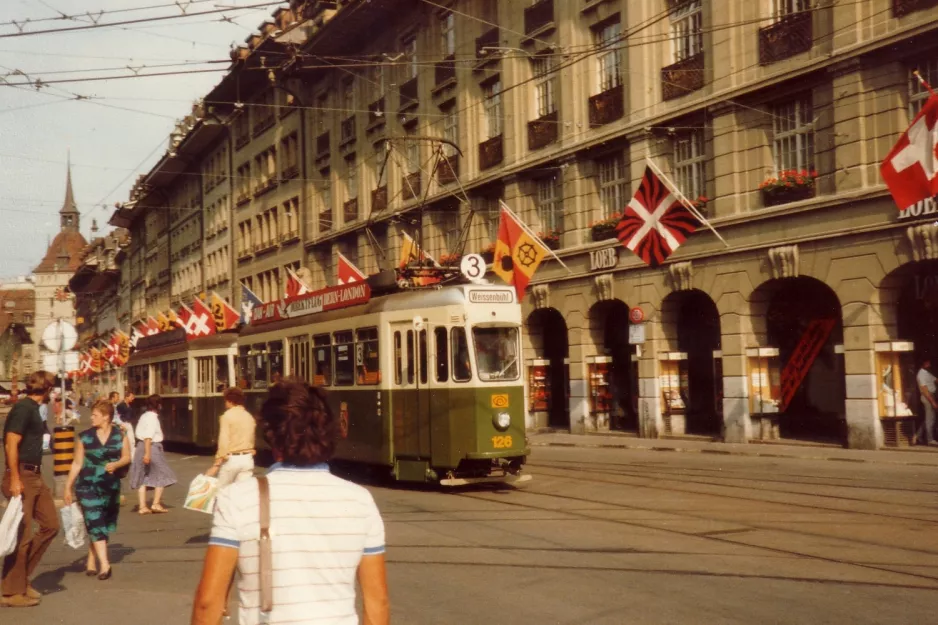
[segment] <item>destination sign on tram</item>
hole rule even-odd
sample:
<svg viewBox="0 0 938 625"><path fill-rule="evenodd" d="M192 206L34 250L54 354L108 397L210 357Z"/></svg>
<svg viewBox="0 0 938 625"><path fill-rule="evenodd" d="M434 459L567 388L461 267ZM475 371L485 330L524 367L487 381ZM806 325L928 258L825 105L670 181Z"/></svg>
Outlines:
<svg viewBox="0 0 938 625"><path fill-rule="evenodd" d="M328 288L302 295L263 304L255 309L252 316L251 325L258 325L291 318L363 304L369 301L371 293L368 283L360 282Z"/></svg>

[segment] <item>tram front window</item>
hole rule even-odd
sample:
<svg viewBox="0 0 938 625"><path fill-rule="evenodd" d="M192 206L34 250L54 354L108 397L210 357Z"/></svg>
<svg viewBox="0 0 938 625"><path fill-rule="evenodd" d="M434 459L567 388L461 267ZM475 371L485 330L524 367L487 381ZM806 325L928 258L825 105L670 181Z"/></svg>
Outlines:
<svg viewBox="0 0 938 625"><path fill-rule="evenodd" d="M473 334L479 378L483 381L510 380L518 379L520 371L518 360L518 329L513 327L473 327Z"/></svg>

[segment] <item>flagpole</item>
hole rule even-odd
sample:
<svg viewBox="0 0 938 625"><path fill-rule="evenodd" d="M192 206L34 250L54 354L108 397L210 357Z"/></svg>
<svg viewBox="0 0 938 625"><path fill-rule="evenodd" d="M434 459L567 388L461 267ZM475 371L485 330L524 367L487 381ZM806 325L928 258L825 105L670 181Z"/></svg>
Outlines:
<svg viewBox="0 0 938 625"><path fill-rule="evenodd" d="M680 189L662 172L650 157L646 155L646 162L654 171L666 184L671 191L675 193L681 203L702 223L707 226L724 245L728 248L730 247L726 240L722 237L712 225L682 193Z"/></svg>
<svg viewBox="0 0 938 625"><path fill-rule="evenodd" d="M501 208L509 213L528 235L540 244L548 253L555 260L570 273L573 273L571 269L543 242L525 223L518 215L513 212L503 200L499 200L500 206Z"/></svg>
<svg viewBox="0 0 938 625"><path fill-rule="evenodd" d="M923 87L926 88L931 95L934 96L938 95L924 78L923 78L918 70L914 70L913 74L918 80Z"/></svg>

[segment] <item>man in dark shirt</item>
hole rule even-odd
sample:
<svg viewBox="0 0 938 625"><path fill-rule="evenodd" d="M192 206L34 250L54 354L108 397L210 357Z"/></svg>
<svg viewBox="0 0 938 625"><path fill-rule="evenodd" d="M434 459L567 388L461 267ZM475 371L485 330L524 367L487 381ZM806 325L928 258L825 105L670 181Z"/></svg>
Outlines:
<svg viewBox="0 0 938 625"><path fill-rule="evenodd" d="M42 556L59 530L59 523L51 491L41 478L42 442L45 427L39 413L39 404L52 388L54 377L43 370L31 373L26 382L26 397L18 401L7 416L3 436L6 465L0 489L7 498L22 496L23 519L18 549L4 559L2 573L2 597L0 607L29 607L38 605L40 595L29 583L29 578L36 568ZM39 531L33 534L33 520L39 524Z"/></svg>
<svg viewBox="0 0 938 625"><path fill-rule="evenodd" d="M134 394L129 391L125 392L124 400L118 403L117 401L119 397L118 392L114 391L111 394L111 399L112 403L115 403L115 410L120 421L124 423L132 426L131 419L131 406L134 399Z"/></svg>

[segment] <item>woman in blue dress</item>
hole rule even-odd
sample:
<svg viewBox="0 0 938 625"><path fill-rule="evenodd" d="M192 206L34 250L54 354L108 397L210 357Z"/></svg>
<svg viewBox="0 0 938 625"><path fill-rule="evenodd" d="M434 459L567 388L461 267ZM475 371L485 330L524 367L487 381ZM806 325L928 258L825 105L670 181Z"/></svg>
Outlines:
<svg viewBox="0 0 938 625"><path fill-rule="evenodd" d="M64 500L66 505L71 505L73 487L82 511L90 541L86 572L90 576L97 575L98 579L105 580L111 578L111 567L107 552L108 538L116 529L120 503L120 484L119 469L130 464L130 447L122 429L112 423L114 408L110 402L103 400L94 403L91 416L92 427L80 434L76 443L75 454L65 490Z"/></svg>

